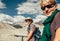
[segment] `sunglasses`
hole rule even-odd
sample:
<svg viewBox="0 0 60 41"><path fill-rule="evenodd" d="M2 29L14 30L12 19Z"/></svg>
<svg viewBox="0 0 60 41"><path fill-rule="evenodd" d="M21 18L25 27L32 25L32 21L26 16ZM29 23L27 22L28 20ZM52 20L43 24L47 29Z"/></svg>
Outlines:
<svg viewBox="0 0 60 41"><path fill-rule="evenodd" d="M40 8L43 10L45 10L46 6L47 8L51 8L54 7L55 4L50 4L48 5L47 5L43 7Z"/></svg>

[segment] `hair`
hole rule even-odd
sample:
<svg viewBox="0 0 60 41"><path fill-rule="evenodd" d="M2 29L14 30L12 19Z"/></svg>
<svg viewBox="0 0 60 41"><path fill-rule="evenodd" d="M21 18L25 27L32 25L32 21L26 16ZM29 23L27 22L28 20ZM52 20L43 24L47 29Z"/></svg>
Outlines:
<svg viewBox="0 0 60 41"><path fill-rule="evenodd" d="M25 22L29 22L28 21L32 23L33 23L33 20L31 19L25 19Z"/></svg>
<svg viewBox="0 0 60 41"><path fill-rule="evenodd" d="M56 0L49 0L52 4L56 4ZM42 3L47 0L40 0L40 4L42 7Z"/></svg>

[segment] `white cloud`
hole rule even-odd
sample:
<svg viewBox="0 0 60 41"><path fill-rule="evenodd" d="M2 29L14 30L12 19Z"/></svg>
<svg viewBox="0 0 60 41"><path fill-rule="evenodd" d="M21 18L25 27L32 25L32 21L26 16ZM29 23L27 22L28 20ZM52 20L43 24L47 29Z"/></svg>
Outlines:
<svg viewBox="0 0 60 41"><path fill-rule="evenodd" d="M32 0L28 0L28 1L22 4L18 4L18 8L16 8L18 12L18 14L25 14L23 13L32 14L37 14L41 13L40 5L38 4L40 4L38 0L37 3L32 2Z"/></svg>
<svg viewBox="0 0 60 41"><path fill-rule="evenodd" d="M5 4L1 2L1 0L0 1L0 9L6 8Z"/></svg>
<svg viewBox="0 0 60 41"><path fill-rule="evenodd" d="M16 16L14 16L14 23L17 22L24 22L25 17L20 15Z"/></svg>
<svg viewBox="0 0 60 41"><path fill-rule="evenodd" d="M42 21L43 22L47 17L43 15L37 15L35 19L34 18L34 23L36 23Z"/></svg>
<svg viewBox="0 0 60 41"><path fill-rule="evenodd" d="M59 3L57 8L60 10L60 5Z"/></svg>
<svg viewBox="0 0 60 41"><path fill-rule="evenodd" d="M20 15L18 16L10 17L12 16L2 13L0 13L0 21L6 23L12 24L18 22L24 22L25 17Z"/></svg>
<svg viewBox="0 0 60 41"><path fill-rule="evenodd" d="M3 23L8 23L12 24L13 22L13 18L10 16L3 13L0 13L0 21L5 22Z"/></svg>

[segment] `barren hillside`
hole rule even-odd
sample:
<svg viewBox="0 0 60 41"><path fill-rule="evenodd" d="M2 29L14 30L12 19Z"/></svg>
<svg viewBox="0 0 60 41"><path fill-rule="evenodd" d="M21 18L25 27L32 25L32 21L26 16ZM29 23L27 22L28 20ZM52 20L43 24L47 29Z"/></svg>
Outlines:
<svg viewBox="0 0 60 41"><path fill-rule="evenodd" d="M27 33L26 28L20 28L20 29L17 29L14 27L8 24L0 22L0 41L21 41L22 39L21 38L20 35L22 35L22 36L26 36ZM17 36L14 36L17 35ZM18 36L18 37L17 37Z"/></svg>
<svg viewBox="0 0 60 41"><path fill-rule="evenodd" d="M6 23L4 23L0 22L0 41L22 41L22 37L20 36L27 36L27 27L23 26L22 28L18 28L19 29L16 28L17 26L20 27L18 25L15 27L16 26L12 27L14 26ZM43 29L41 28L44 26L40 25L37 25L36 23L37 28L38 26L41 32L42 32ZM24 37L23 40L25 41L26 37ZM25 24L20 24L23 25Z"/></svg>

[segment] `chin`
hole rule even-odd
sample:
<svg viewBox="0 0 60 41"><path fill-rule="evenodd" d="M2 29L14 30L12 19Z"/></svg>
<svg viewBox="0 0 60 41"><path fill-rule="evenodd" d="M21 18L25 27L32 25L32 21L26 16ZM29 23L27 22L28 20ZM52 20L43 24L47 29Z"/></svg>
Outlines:
<svg viewBox="0 0 60 41"><path fill-rule="evenodd" d="M46 16L51 16L52 12L48 13L46 13Z"/></svg>
<svg viewBox="0 0 60 41"><path fill-rule="evenodd" d="M48 17L50 15L45 15Z"/></svg>
<svg viewBox="0 0 60 41"><path fill-rule="evenodd" d="M46 14L46 16L51 16L51 14Z"/></svg>

